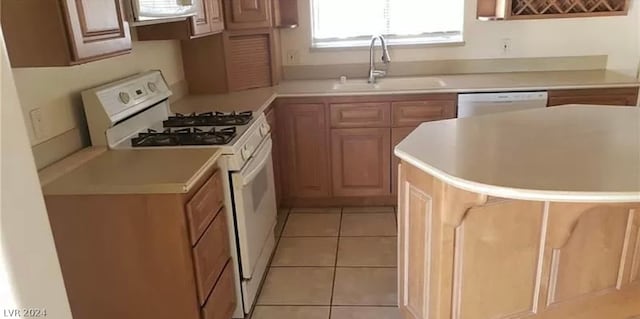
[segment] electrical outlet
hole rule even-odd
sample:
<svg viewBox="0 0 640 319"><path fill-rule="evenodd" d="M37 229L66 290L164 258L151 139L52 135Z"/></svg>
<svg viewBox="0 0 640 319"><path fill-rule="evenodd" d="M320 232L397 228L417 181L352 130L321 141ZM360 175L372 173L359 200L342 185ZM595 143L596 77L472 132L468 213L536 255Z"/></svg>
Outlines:
<svg viewBox="0 0 640 319"><path fill-rule="evenodd" d="M511 39L509 38L503 38L501 42L501 51L503 55L509 55L511 52L512 46Z"/></svg>
<svg viewBox="0 0 640 319"><path fill-rule="evenodd" d="M38 140L43 139L46 137L46 133L45 124L43 118L42 111L39 107L34 109L29 112L31 122L34 135L37 141Z"/></svg>
<svg viewBox="0 0 640 319"><path fill-rule="evenodd" d="M296 50L288 50L287 53L287 64L298 64L299 62L299 52Z"/></svg>

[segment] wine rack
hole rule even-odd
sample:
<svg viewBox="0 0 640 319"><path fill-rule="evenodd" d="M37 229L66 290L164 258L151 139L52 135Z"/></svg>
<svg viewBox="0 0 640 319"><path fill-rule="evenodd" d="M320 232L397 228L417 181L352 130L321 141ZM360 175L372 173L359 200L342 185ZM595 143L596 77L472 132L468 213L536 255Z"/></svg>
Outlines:
<svg viewBox="0 0 640 319"><path fill-rule="evenodd" d="M588 16L603 15L626 14L628 2L627 0L512 0L510 16L514 18L521 17L534 18L544 16L548 17L551 16Z"/></svg>
<svg viewBox="0 0 640 319"><path fill-rule="evenodd" d="M478 17L489 19L530 19L553 18L587 17L621 15L626 15L628 12L630 0L478 0Z"/></svg>

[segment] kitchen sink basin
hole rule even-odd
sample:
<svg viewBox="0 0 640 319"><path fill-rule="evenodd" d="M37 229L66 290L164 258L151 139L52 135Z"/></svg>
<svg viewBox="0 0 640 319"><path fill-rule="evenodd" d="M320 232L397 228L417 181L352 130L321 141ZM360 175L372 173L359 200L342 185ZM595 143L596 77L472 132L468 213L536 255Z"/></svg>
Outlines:
<svg viewBox="0 0 640 319"><path fill-rule="evenodd" d="M373 84L367 83L366 79L349 80L345 82L338 82L334 83L332 89L336 91L376 91L380 90L391 91L416 90L425 89L433 89L445 87L446 83L442 79L434 77L413 77L411 78L388 78L378 79L377 83Z"/></svg>
<svg viewBox="0 0 640 319"><path fill-rule="evenodd" d="M349 80L346 82L336 82L333 86L333 90L342 91L361 91L376 90L380 88L379 82L372 84L367 82L367 80L363 80L357 79L359 80Z"/></svg>

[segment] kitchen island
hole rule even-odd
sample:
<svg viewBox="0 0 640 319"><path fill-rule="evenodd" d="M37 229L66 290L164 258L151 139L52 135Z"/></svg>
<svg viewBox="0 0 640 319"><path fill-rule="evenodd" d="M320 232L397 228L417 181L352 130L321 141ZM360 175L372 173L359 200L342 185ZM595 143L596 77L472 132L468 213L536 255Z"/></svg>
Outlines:
<svg viewBox="0 0 640 319"><path fill-rule="evenodd" d="M395 154L401 159L399 179L399 304L406 319L466 318L470 319L501 318L634 318L640 314L640 109L573 105L560 107L511 112L422 124L395 148Z"/></svg>

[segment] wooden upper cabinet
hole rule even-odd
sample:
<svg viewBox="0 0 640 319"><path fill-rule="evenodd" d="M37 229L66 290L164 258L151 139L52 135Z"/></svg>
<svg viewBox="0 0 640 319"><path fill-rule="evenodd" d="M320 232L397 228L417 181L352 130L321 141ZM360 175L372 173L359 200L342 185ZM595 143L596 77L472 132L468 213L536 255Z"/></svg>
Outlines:
<svg viewBox="0 0 640 319"><path fill-rule="evenodd" d="M618 88L596 89L584 89L562 90L550 90L549 95L548 106L555 106L569 104L583 104L606 105L629 106L636 106L638 99L638 87L633 88Z"/></svg>
<svg viewBox="0 0 640 319"><path fill-rule="evenodd" d="M224 22L222 16L222 6L220 0L196 0L195 2L198 7L196 15L190 18L191 24L191 34L194 36L206 35L221 32L224 28Z"/></svg>
<svg viewBox="0 0 640 319"><path fill-rule="evenodd" d="M226 25L229 30L237 30L270 27L272 26L271 0L224 0L225 15Z"/></svg>
<svg viewBox="0 0 640 319"><path fill-rule="evenodd" d="M273 0L273 14L274 26L280 28L295 28L299 25L298 8L297 0Z"/></svg>
<svg viewBox="0 0 640 319"><path fill-rule="evenodd" d="M224 25L223 10L221 0L194 0L196 7L196 15L183 21L181 21L140 26L135 27L139 41L152 40L165 40L176 39L185 40L207 36L224 31Z"/></svg>
<svg viewBox="0 0 640 319"><path fill-rule="evenodd" d="M325 111L325 104L313 102L297 102L285 101L278 105L277 121L280 127L280 138L282 167L285 168L281 173L284 181L285 195L295 198L314 197L328 197L331 192L328 133L328 129Z"/></svg>
<svg viewBox="0 0 640 319"><path fill-rule="evenodd" d="M279 60L280 56L277 52L279 45L277 34L279 34L270 28L236 31L226 31L218 35L204 37L187 41L181 41L184 70L190 93L194 94L211 93L223 93L248 89L271 86L277 84L279 80Z"/></svg>
<svg viewBox="0 0 640 319"><path fill-rule="evenodd" d="M62 2L67 12L68 16L67 26L70 31L71 44L73 48L72 53L75 61L85 60L116 52L126 51L131 48L131 42L128 25L125 21L120 1L118 0L66 0Z"/></svg>
<svg viewBox="0 0 640 319"><path fill-rule="evenodd" d="M209 0L209 11L208 11L210 15L208 20L211 25L211 32L216 33L220 32L224 30L224 20L222 0Z"/></svg>
<svg viewBox="0 0 640 319"><path fill-rule="evenodd" d="M391 194L390 171L391 149L390 145L391 133L390 128L357 128L353 129L335 129L331 131L331 146L333 181L333 195L338 196L382 196Z"/></svg>
<svg viewBox="0 0 640 319"><path fill-rule="evenodd" d="M131 38L128 24L124 18L123 10L120 0L2 0L2 25L10 59L13 67L35 67L58 66L78 64L126 53L131 50Z"/></svg>

